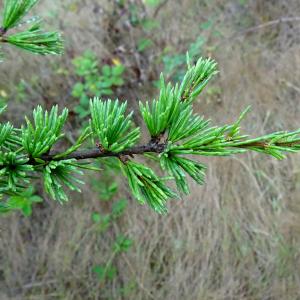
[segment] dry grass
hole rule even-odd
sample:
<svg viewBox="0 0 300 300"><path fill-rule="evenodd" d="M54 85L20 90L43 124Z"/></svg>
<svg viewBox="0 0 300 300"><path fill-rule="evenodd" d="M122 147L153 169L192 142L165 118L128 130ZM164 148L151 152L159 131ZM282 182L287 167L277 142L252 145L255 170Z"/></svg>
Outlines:
<svg viewBox="0 0 300 300"><path fill-rule="evenodd" d="M291 300L300 299L300 264L299 257L300 235L300 155L295 155L282 162L256 154L233 157L204 159L209 167L205 186L201 187L191 183L192 194L185 199L171 203L169 216L159 216L138 205L131 199L129 207L121 221L106 234L101 234L93 229L90 213L106 208L98 202L96 194L87 187L82 196L74 195L74 201L63 207L49 201L42 207L37 208L30 220L14 215L0 220L0 299L173 299L201 300L284 299ZM281 1L251 1L243 8L234 1L186 1L170 1L159 13L163 30L157 33L158 53L166 45L171 45L177 50L186 50L186 41L193 41L201 32L198 24L210 18L214 18L218 30L223 34L222 38L209 35L210 42L205 54L210 54L219 61L220 74L213 84L221 89L221 95L205 95L196 106L206 116L219 123L231 122L246 105L252 104L252 112L245 122L245 130L251 133L259 134L277 129L293 129L299 127L300 66L300 23L282 24L245 35L239 33L245 29L281 17L300 16L300 8L297 0ZM95 11L83 1L65 1L58 11L68 44L68 54L59 60L62 66L70 65L70 57L86 48L93 48L101 58L111 52L113 46L130 45L130 40L140 35L137 30L130 31L130 36L122 35L115 40L107 35L108 21L107 15ZM55 98L64 95L73 79L69 78L62 84L59 76L52 71L51 64L57 64L57 59L32 58L23 54L12 61L8 58L0 75L0 88L10 86L21 77L29 78L34 71L40 78L40 84L32 93L32 105L43 100L47 106L56 101L63 105L72 106L67 97ZM91 270L95 264L104 263L112 258L110 244L118 232L127 232L134 240L134 246L129 252L117 257L118 275L112 282L104 286L98 282ZM129 85L120 94L132 99L144 98L153 91L147 81L148 74L158 72L153 65L137 89ZM28 103L21 103L9 109L12 116L18 121L24 111L28 111ZM145 69L155 62L151 57L137 58ZM128 66L138 62L136 57L123 54L123 58ZM77 16L64 8L74 2L78 4ZM132 286L126 294L121 296L120 289L125 286ZM56 7L51 0L43 0L47 8ZM109 10L110 6L99 0L99 4ZM131 197L124 188L123 196Z"/></svg>

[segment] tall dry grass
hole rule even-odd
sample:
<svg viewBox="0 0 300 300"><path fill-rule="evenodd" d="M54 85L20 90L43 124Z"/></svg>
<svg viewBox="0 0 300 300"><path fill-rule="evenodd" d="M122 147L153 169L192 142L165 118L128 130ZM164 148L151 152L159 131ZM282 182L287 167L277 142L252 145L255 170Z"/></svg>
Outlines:
<svg viewBox="0 0 300 300"><path fill-rule="evenodd" d="M255 153L231 158L206 158L202 160L209 165L205 186L201 187L191 183L191 195L179 201L171 201L169 216L160 216L138 205L123 186L121 194L131 200L125 215L106 235L93 230L91 216L92 211L103 209L95 194L86 186L81 196L74 195L74 201L62 207L46 199L45 205L36 208L32 217L28 219L15 215L0 220L0 299L185 299L189 300L300 299L300 266L299 257L300 235L300 157L296 154L281 162ZM253 110L244 123L244 130L252 134L260 134L275 130L299 128L300 100L300 22L285 23L256 30L254 26L282 17L300 16L300 8L297 0L281 1L249 1L243 6L237 1L185 1L169 1L158 14L162 29L156 33L158 47L147 57L136 57L129 53L119 54L128 66L140 63L145 75L138 88L134 82L119 94L131 99L147 98L155 92L147 82L147 76L157 75L158 68L153 65L155 55L168 45L179 51L185 51L187 43L193 41L201 34L207 34L209 42L203 54L213 56L219 62L220 74L212 84L221 90L220 94L205 94L196 105L199 112L219 123L232 122L244 107L251 104ZM0 87L14 89L14 83L22 77L28 78L34 73L40 77L39 83L30 93L33 101L24 103L11 103L10 118L19 121L30 106L42 101L46 106L57 102L72 108L67 92L73 78L68 76L63 79L53 72L52 65L69 66L71 57L90 47L101 57L109 55L120 46L130 47L132 39L139 37L139 30L133 29L126 35L123 20L119 20L120 36L110 32L110 2L97 0L91 5L86 1L65 1L59 5L54 23L59 19L68 46L66 55L59 59L33 58L15 51L10 52L5 63L1 66ZM108 285L100 285L90 269L96 264L107 262L111 257L110 245L114 237L125 230L134 240L134 246L130 251L117 258L118 276ZM215 21L215 28L221 32L221 37L214 37L212 33L202 32L198 25L211 18ZM58 1L43 0L42 12L57 8ZM125 285L132 287L121 297L120 290ZM67 5L79 5L74 13ZM254 28L248 35L243 33L246 28ZM137 107L134 99L131 107Z"/></svg>

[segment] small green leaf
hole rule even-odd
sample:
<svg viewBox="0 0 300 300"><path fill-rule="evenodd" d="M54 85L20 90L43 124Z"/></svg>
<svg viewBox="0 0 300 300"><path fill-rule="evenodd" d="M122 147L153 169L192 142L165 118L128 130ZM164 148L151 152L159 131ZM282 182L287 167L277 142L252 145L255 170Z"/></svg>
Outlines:
<svg viewBox="0 0 300 300"><path fill-rule="evenodd" d="M80 82L76 83L73 87L72 92L72 96L77 97L81 97L84 92L84 85L81 83Z"/></svg>
<svg viewBox="0 0 300 300"><path fill-rule="evenodd" d="M112 75L117 77L118 76L122 75L123 74L125 70L125 66L121 64L117 65L112 68Z"/></svg>
<svg viewBox="0 0 300 300"><path fill-rule="evenodd" d="M31 187L19 194L18 195L10 196L8 200L5 204L6 209L9 211L17 210L21 210L23 214L27 217L31 215L32 211L32 206L34 203L38 203L42 202L42 198L38 196L33 194L35 190Z"/></svg>
<svg viewBox="0 0 300 300"><path fill-rule="evenodd" d="M148 48L150 48L153 44L152 40L145 38L141 39L138 42L138 48L137 48L139 52L142 52Z"/></svg>
<svg viewBox="0 0 300 300"><path fill-rule="evenodd" d="M102 281L110 280L110 281L114 279L115 278L117 273L117 269L113 266L109 264L110 265L100 265L93 267L92 271L97 274L99 280Z"/></svg>
<svg viewBox="0 0 300 300"><path fill-rule="evenodd" d="M150 31L159 27L160 25L160 23L156 20L147 18L142 21L142 25L143 29L147 30L145 31Z"/></svg>
<svg viewBox="0 0 300 300"><path fill-rule="evenodd" d="M111 74L111 67L108 65L104 65L102 68L102 72L104 76L109 77Z"/></svg>
<svg viewBox="0 0 300 300"><path fill-rule="evenodd" d="M113 94L113 91L110 89L104 89L102 90L101 91L102 96L103 95L108 95L106 96L111 95Z"/></svg>
<svg viewBox="0 0 300 300"><path fill-rule="evenodd" d="M201 23L200 26L201 29L206 30L212 27L213 23L213 22L211 19L206 22Z"/></svg>
<svg viewBox="0 0 300 300"><path fill-rule="evenodd" d="M116 86L120 86L124 85L124 80L122 78L116 77L117 78L113 78L113 84Z"/></svg>
<svg viewBox="0 0 300 300"><path fill-rule="evenodd" d="M116 240L114 244L114 251L116 251L118 253L122 252L126 252L130 249L133 244L133 240L126 237L122 235L119 235Z"/></svg>
<svg viewBox="0 0 300 300"><path fill-rule="evenodd" d="M114 218L117 218L121 216L124 212L128 204L128 201L126 199L122 199L118 201L114 203L113 202L112 210L112 214Z"/></svg>
<svg viewBox="0 0 300 300"><path fill-rule="evenodd" d="M98 223L102 220L100 219L102 219L100 214L95 212L92 214L92 218L93 222Z"/></svg>
<svg viewBox="0 0 300 300"><path fill-rule="evenodd" d="M154 7L160 4L161 0L144 0L145 4L150 6Z"/></svg>
<svg viewBox="0 0 300 300"><path fill-rule="evenodd" d="M100 89L105 89L109 88L113 85L113 81L111 80L102 80L104 81L100 81L97 83L97 87Z"/></svg>

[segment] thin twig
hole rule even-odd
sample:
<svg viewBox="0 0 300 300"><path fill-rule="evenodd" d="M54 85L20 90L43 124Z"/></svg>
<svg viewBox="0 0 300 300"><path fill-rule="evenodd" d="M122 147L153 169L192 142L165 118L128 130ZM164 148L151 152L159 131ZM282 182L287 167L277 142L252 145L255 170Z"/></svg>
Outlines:
<svg viewBox="0 0 300 300"><path fill-rule="evenodd" d="M300 22L300 17L281 17L281 18L263 23L246 29L240 32L234 34L228 38L230 40L235 39L243 35L245 35L259 30L268 27L276 25L283 23Z"/></svg>
<svg viewBox="0 0 300 300"><path fill-rule="evenodd" d="M153 18L156 18L161 10L168 2L168 0L164 0L166 1L161 2L157 7L155 10L154 15L153 13Z"/></svg>
<svg viewBox="0 0 300 300"><path fill-rule="evenodd" d="M2 27L0 27L0 37L4 35L5 34L7 30Z"/></svg>
<svg viewBox="0 0 300 300"><path fill-rule="evenodd" d="M283 83L288 87L293 89L300 94L300 87L297 86L290 82L285 80L281 80L282 84Z"/></svg>
<svg viewBox="0 0 300 300"><path fill-rule="evenodd" d="M41 156L41 159L45 161L74 159L81 160L94 158L113 157L130 156L137 155L151 152L154 153L161 153L166 149L166 144L160 144L151 142L145 145L135 146L123 151L116 153L117 152L102 151L98 148L94 149L88 149L84 150L76 151L68 155L63 157L55 158L55 156L59 155L59 152L54 152L47 155L46 154Z"/></svg>

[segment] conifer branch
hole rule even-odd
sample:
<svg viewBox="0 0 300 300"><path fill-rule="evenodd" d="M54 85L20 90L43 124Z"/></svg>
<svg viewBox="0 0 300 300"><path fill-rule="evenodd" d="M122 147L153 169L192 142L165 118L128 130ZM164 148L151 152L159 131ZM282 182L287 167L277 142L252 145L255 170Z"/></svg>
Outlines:
<svg viewBox="0 0 300 300"><path fill-rule="evenodd" d="M4 0L4 5L2 23L0 27L0 43L5 43L36 54L46 55L51 54L61 54L63 51L63 42L60 33L56 32L46 32L41 27L41 19L36 17L30 19L23 22L21 21L40 0ZM13 28L19 29L17 33L9 34L9 30ZM27 26L29 28L23 28Z"/></svg>
<svg viewBox="0 0 300 300"><path fill-rule="evenodd" d="M61 152L57 151L54 151L49 154L42 155L41 158L44 161L48 162L52 161L67 160L71 159L80 160L92 159L110 157L117 157L125 156L134 157L134 155L143 155L147 153L154 153L158 154L163 153L166 149L168 143L159 143L151 139L147 144L135 146L123 151L117 153L108 151L103 151L100 144L94 149L87 149L76 151L68 155L62 157L60 156ZM258 149L267 150L270 145L270 141L266 140L256 142L248 142L250 143L228 145L229 147L249 150L250 149ZM292 142L277 142L273 143L273 146L284 148L290 148L300 146L300 141L296 141Z"/></svg>
<svg viewBox="0 0 300 300"><path fill-rule="evenodd" d="M33 203L39 202L32 194L31 188L34 179L41 178L46 192L52 199L62 203L68 201L66 189L80 192L78 185L84 183L78 177L83 174L82 169L96 170L91 161L81 162L81 160L116 158L134 196L139 203L146 204L159 213L165 213L167 209L167 200L189 193L188 176L199 184L204 184L206 166L196 159L200 156L230 156L248 151L254 151L269 155L282 160L286 153L300 152L300 129L291 132L281 131L254 138L242 134L240 125L250 108L243 111L235 123L221 126L211 126L210 120L205 119L194 111L193 103L217 72L217 65L213 60L200 58L194 66L187 57L188 69L181 83L174 85L165 82L161 74L159 97L153 101L139 102L140 111L149 134L150 141L144 145L137 145L141 135L140 128L133 123L133 112L127 113L127 102L103 100L96 98L90 100L90 117L89 124L78 138L76 142L63 152L53 150L58 142L64 135L63 129L68 117L67 107L60 114L56 105L49 112L38 106L33 112L32 117L28 117L21 128L16 128L10 123L0 123L0 214L20 209L27 212ZM5 0L2 26L0 30L0 42L6 42L22 49L39 54L60 54L63 48L61 37L57 32L43 32L38 19L31 20L29 29L8 35L9 28L19 27L23 18L39 0ZM150 166L135 161L135 155L146 155L159 164L166 177L158 177ZM177 193L167 186L166 179L176 182ZM96 148L81 150L85 145L97 142ZM0 115L5 108L0 108Z"/></svg>

